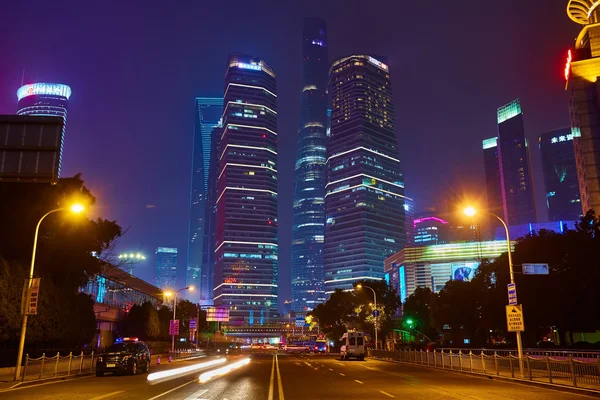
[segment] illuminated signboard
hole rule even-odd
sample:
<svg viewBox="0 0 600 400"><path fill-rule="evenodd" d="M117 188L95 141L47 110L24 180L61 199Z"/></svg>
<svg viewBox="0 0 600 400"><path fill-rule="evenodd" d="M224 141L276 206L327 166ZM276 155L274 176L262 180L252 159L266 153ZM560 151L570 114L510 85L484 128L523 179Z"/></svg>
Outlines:
<svg viewBox="0 0 600 400"><path fill-rule="evenodd" d="M254 64L250 64L238 62L237 65L238 68L254 70L259 71L263 70L261 69L263 68L259 65Z"/></svg>
<svg viewBox="0 0 600 400"><path fill-rule="evenodd" d="M206 317L206 321L211 322L229 322L229 308L223 308L211 307L206 310L207 314Z"/></svg>
<svg viewBox="0 0 600 400"><path fill-rule="evenodd" d="M570 76L571 67L572 57L572 52L570 48L568 51L568 53L565 68L564 72L565 80L569 81L568 80Z"/></svg>
<svg viewBox="0 0 600 400"><path fill-rule="evenodd" d="M315 45L317 45L323 47L324 45L323 41L321 40L312 40L312 44Z"/></svg>
<svg viewBox="0 0 600 400"><path fill-rule="evenodd" d="M551 138L551 143L557 143L569 141L573 140L574 136L574 134L566 134L568 135L563 135Z"/></svg>
<svg viewBox="0 0 600 400"><path fill-rule="evenodd" d="M17 93L18 101L28 96L37 95L51 95L69 98L71 94L71 88L68 86L63 84L43 83L36 83L32 84L25 85L18 89Z"/></svg>
<svg viewBox="0 0 600 400"><path fill-rule="evenodd" d="M369 56L368 60L370 62L383 70L388 71L388 66L380 61L370 56Z"/></svg>

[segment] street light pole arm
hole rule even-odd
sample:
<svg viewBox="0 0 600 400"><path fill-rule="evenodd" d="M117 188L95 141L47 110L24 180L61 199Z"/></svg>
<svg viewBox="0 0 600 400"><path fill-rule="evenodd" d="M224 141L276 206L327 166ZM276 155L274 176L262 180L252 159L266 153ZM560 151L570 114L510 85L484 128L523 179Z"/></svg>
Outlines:
<svg viewBox="0 0 600 400"><path fill-rule="evenodd" d="M510 278L511 283L515 283L514 276L514 271L512 259L512 255L510 235L508 227L504 220L500 217L494 213L488 212L488 214L494 217L500 221L503 226L505 230L507 245L508 260L509 264Z"/></svg>
<svg viewBox="0 0 600 400"><path fill-rule="evenodd" d="M43 215L38 222L36 228L34 237L34 241L31 261L29 278L32 279L34 270L35 260L37 245L39 229L44 219L50 214L64 210L66 208L59 208L50 211Z"/></svg>

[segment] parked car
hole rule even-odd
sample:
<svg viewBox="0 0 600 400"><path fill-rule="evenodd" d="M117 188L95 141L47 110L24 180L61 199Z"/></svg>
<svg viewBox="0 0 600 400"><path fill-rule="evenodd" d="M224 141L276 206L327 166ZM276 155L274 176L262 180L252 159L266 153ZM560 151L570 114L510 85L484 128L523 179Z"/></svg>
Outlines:
<svg viewBox="0 0 600 400"><path fill-rule="evenodd" d="M107 372L120 373L127 373L133 375L137 374L138 368L144 372L148 372L151 364L151 357L150 352L146 344L136 338L119 338L116 342L104 351L99 354L96 365L96 376L101 377Z"/></svg>

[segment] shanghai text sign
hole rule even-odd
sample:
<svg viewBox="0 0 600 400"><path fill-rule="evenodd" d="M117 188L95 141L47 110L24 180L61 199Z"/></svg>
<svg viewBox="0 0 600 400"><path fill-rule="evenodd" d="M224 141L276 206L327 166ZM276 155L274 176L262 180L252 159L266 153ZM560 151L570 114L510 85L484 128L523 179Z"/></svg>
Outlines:
<svg viewBox="0 0 600 400"><path fill-rule="evenodd" d="M524 320L523 316L522 305L507 305L506 308L507 330L510 332L524 332Z"/></svg>

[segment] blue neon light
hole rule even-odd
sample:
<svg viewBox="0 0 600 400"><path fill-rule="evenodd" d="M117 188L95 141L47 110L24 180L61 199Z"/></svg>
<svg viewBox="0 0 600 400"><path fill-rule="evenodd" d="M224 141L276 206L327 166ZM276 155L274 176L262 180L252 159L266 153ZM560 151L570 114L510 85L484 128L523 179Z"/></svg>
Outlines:
<svg viewBox="0 0 600 400"><path fill-rule="evenodd" d="M261 69L263 68L259 65L254 64L240 63L238 62L237 64L238 68L254 70L259 71L263 70Z"/></svg>

